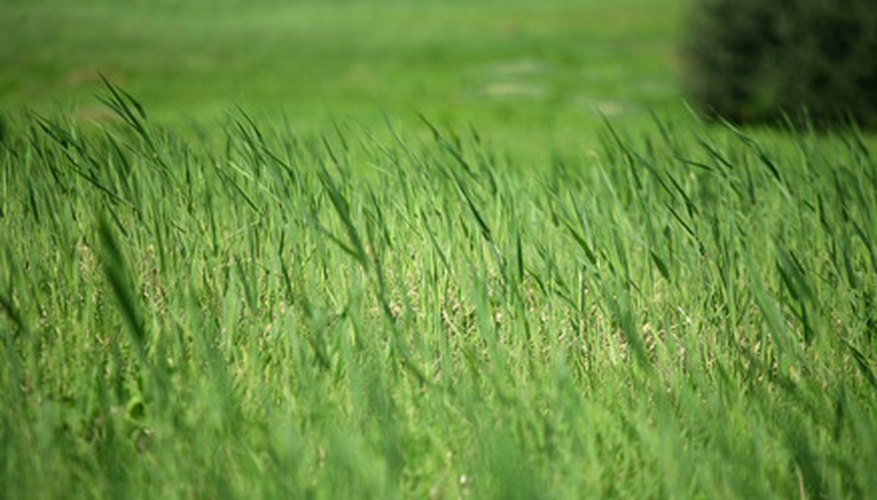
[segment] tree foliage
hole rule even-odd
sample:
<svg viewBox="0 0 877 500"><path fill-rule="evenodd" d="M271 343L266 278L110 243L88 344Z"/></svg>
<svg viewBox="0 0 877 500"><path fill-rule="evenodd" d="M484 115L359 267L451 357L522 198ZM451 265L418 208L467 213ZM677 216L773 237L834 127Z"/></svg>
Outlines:
<svg viewBox="0 0 877 500"><path fill-rule="evenodd" d="M787 116L798 123L809 121L824 125L849 117L864 125L877 126L877 0L701 0L693 9L683 47L683 85L694 104L710 117L720 116L735 122L777 121Z"/></svg>

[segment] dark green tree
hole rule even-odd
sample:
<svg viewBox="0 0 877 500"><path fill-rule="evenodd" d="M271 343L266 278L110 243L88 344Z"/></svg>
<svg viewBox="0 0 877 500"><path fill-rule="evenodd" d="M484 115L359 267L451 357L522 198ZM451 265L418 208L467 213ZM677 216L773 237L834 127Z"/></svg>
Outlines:
<svg viewBox="0 0 877 500"><path fill-rule="evenodd" d="M709 117L720 116L735 122L772 122L787 116L799 124L809 120L818 125L826 125L851 118L866 126L877 126L877 0L700 0L694 5L683 46L683 86L691 101Z"/></svg>

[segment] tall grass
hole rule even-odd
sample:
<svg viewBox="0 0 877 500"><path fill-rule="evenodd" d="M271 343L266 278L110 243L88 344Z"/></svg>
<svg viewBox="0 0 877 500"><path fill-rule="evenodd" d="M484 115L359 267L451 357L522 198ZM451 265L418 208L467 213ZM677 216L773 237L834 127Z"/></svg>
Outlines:
<svg viewBox="0 0 877 500"><path fill-rule="evenodd" d="M323 135L303 134L235 112L218 137L155 127L132 97L110 86L106 101L120 123L97 128L36 116L11 120L0 154L0 336L3 345L0 403L0 489L6 497L434 497L877 497L877 345L875 339L877 164L855 129L830 137L793 133L758 140L730 126L720 130L655 120L654 127L635 136L607 125L599 153L562 153L545 165L522 165L494 150L477 131L444 130L425 120L422 138L341 125Z"/></svg>

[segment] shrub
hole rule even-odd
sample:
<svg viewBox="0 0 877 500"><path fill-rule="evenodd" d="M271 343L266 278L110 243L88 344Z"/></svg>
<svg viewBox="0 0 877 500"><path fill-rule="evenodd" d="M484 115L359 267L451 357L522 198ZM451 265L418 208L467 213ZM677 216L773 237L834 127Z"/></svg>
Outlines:
<svg viewBox="0 0 877 500"><path fill-rule="evenodd" d="M811 120L817 124L827 125L840 119L851 118L864 125L877 127L877 0L701 0L694 5L683 47L683 85L692 102L708 116L720 116L735 122L776 121L787 115L797 123Z"/></svg>

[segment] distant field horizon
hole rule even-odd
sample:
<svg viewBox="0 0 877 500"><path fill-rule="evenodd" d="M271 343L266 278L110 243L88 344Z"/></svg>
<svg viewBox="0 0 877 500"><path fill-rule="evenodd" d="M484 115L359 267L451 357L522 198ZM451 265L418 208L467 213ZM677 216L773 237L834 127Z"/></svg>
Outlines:
<svg viewBox="0 0 877 500"><path fill-rule="evenodd" d="M94 96L101 88L99 72L146 103L152 118L165 123L215 122L236 106L265 117L285 117L301 128L324 128L337 119L372 125L381 123L385 114L401 125L415 124L418 111L437 121L488 128L512 146L526 138L538 145L571 143L600 126L601 113L619 123L644 123L650 111L684 113L683 99L677 87L677 34L685 2L674 0L623 2L605 0L528 2L384 2L280 2L269 0L250 2L114 2L99 0L72 3L55 0L10 1L0 6L0 109L70 110L83 120L99 121L110 117Z"/></svg>

